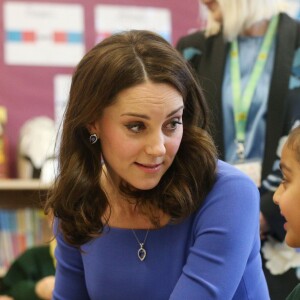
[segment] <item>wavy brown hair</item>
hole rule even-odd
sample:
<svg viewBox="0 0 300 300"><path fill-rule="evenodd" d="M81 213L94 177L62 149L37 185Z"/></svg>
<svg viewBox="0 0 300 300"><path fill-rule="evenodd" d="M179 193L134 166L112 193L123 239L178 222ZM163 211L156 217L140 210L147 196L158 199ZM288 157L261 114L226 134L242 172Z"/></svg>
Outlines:
<svg viewBox="0 0 300 300"><path fill-rule="evenodd" d="M85 55L78 65L73 75L69 98L64 117L59 156L59 173L47 199L45 211L53 210L55 216L59 218L60 228L66 240L73 245L79 246L101 234L106 224L101 217L109 206L107 196L99 185L102 169L101 152L101 143L90 144L87 124L99 119L105 108L113 104L118 94L123 90L148 81L156 83L167 83L177 89L182 96L184 101L183 124L183 135L181 144L173 162L156 187L150 190L135 190L123 182L120 186L120 191L136 201L136 205L147 215L155 226L159 226L155 212L158 208L170 215L173 222L179 222L197 210L214 183L216 166L216 150L208 131L208 111L202 92L191 69L175 48L158 35L148 31L134 30L114 35L100 42Z"/></svg>

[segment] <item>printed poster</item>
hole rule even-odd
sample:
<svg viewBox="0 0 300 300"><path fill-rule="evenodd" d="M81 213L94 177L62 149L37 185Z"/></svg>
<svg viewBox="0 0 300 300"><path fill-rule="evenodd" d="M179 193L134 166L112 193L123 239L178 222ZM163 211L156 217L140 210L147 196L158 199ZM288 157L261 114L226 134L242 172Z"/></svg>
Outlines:
<svg viewBox="0 0 300 300"><path fill-rule="evenodd" d="M18 2L8 1L4 3L4 62L9 65L58 66L75 66L80 60L85 53L84 36L84 13L82 5L72 4L57 4L33 2Z"/></svg>
<svg viewBox="0 0 300 300"><path fill-rule="evenodd" d="M144 29L156 32L171 43L171 14L170 9L149 7L128 6L110 5L97 5L95 8L95 21L96 39L96 43L111 35L111 34L126 30L135 29Z"/></svg>

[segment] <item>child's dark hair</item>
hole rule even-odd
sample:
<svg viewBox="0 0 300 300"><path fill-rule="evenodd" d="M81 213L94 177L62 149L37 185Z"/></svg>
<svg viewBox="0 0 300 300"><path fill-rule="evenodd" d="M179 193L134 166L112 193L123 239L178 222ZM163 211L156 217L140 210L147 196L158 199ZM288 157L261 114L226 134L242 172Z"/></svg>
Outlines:
<svg viewBox="0 0 300 300"><path fill-rule="evenodd" d="M299 125L291 131L288 137L287 144L287 146L295 152L296 158L299 163L300 163L300 125Z"/></svg>

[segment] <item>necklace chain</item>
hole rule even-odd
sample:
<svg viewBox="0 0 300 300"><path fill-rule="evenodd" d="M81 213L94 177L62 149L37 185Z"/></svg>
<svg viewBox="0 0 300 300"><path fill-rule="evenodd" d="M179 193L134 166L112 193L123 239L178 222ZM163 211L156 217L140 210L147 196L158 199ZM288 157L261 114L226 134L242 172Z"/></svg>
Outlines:
<svg viewBox="0 0 300 300"><path fill-rule="evenodd" d="M141 262L142 261L146 258L147 253L145 248L144 247L145 244L148 236L149 230L149 228L147 231L143 242L140 242L136 233L133 229L131 229L134 236L136 240L140 246L140 247L137 252L138 258L139 258Z"/></svg>

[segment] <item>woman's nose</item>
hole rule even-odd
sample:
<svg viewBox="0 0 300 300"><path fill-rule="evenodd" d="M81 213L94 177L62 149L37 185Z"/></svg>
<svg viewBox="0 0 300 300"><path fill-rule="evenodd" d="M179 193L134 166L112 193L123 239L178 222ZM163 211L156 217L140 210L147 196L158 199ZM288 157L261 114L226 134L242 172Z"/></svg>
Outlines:
<svg viewBox="0 0 300 300"><path fill-rule="evenodd" d="M157 156L162 156L166 153L165 142L165 136L160 132L161 133L156 133L151 135L147 140L145 151L148 155Z"/></svg>

